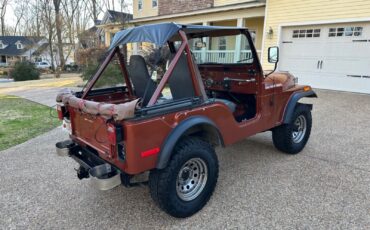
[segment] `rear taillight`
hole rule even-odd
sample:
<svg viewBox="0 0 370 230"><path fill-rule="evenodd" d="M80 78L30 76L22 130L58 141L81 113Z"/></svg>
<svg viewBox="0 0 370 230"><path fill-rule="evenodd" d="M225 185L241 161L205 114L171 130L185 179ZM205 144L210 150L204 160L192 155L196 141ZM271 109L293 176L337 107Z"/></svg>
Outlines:
<svg viewBox="0 0 370 230"><path fill-rule="evenodd" d="M64 110L62 106L61 105L57 105L57 109L58 117L59 120L63 120L64 116L63 113L64 113L63 109Z"/></svg>
<svg viewBox="0 0 370 230"><path fill-rule="evenodd" d="M108 140L112 145L115 145L117 142L116 128L115 127L113 124L107 124L107 128Z"/></svg>

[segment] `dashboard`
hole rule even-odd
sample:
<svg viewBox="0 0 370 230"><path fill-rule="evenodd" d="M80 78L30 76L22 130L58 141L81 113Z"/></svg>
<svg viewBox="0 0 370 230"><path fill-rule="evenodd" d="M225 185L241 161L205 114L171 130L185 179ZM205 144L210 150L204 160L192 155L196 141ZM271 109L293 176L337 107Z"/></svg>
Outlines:
<svg viewBox="0 0 370 230"><path fill-rule="evenodd" d="M219 66L215 66L199 66L200 73L206 90L213 91L225 91L237 93L248 94L257 94L257 76L256 72L252 69L248 69L244 67L236 66L231 67Z"/></svg>

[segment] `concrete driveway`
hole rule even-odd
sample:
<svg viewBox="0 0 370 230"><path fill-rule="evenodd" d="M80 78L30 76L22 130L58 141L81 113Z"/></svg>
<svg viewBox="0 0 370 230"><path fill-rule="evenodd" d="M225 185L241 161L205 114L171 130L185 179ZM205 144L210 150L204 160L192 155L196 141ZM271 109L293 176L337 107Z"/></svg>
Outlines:
<svg viewBox="0 0 370 230"><path fill-rule="evenodd" d="M56 104L55 100L56 96L60 90L64 87L72 88L70 87L73 86L84 84L78 74L63 74L61 78L56 79L49 76L46 78L40 80L36 80L16 82L0 83L0 94L4 94L13 95L27 99L48 106L52 107ZM77 88L73 87L73 90L77 90Z"/></svg>
<svg viewBox="0 0 370 230"><path fill-rule="evenodd" d="M67 137L59 128L13 148L0 152L0 229L130 229L174 228L189 229L228 229L233 228L248 229L370 229L370 96L356 94L322 91L318 91L319 99L314 100L313 127L311 138L303 152L294 156L283 154L274 149L270 133L260 134L225 149L217 149L220 162L220 177L215 193L205 208L194 216L186 219L175 219L160 211L151 200L147 187L137 187L128 189L121 186L105 192L90 189L87 180L79 181L73 169L77 165L69 158L59 158L54 153L54 143Z"/></svg>

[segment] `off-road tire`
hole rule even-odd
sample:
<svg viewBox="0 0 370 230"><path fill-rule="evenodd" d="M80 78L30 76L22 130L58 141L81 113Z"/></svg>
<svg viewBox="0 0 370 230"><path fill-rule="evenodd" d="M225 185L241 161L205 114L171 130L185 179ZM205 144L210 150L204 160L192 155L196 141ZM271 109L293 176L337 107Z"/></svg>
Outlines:
<svg viewBox="0 0 370 230"><path fill-rule="evenodd" d="M160 169L151 170L149 178L149 187L151 196L157 205L164 211L170 215L179 218L183 218L191 216L203 208L209 200L215 188L217 182L219 166L218 165L218 160L213 147L208 143L198 138L190 137L186 137L179 142L175 147L173 154L166 168L159 170ZM205 164L207 168L207 179L203 188L197 196L193 200L185 201L179 197L177 190L178 176L185 163L193 159L201 159Z"/></svg>
<svg viewBox="0 0 370 230"><path fill-rule="evenodd" d="M292 120L289 124L284 124L277 127L272 130L272 137L274 146L279 150L286 153L291 154L296 154L302 151L306 144L309 138L311 130L312 124L312 120L311 111L309 107L303 104L297 104L297 105L293 113ZM299 142L294 142L293 132L296 131L296 127L295 123L300 116L301 120L303 115L306 122L306 130L303 136Z"/></svg>

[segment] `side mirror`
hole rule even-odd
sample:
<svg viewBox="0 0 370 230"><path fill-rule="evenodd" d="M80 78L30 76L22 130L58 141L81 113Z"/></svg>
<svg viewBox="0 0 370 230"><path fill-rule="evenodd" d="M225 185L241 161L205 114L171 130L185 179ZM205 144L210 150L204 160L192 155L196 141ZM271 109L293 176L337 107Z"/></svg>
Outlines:
<svg viewBox="0 0 370 230"><path fill-rule="evenodd" d="M276 47L269 47L268 52L268 62L271 63L276 63L274 64L278 63L279 59L279 47L275 46Z"/></svg>

